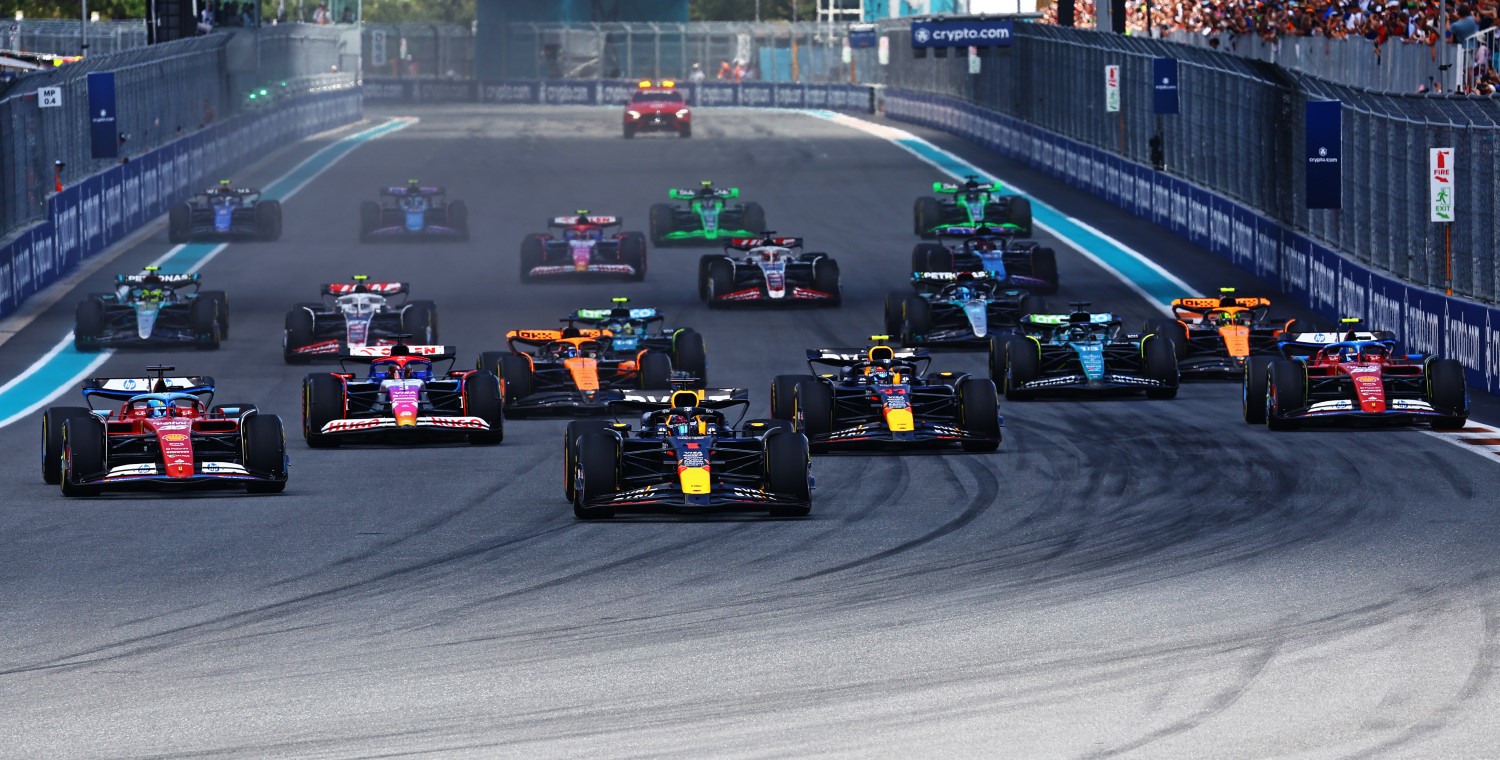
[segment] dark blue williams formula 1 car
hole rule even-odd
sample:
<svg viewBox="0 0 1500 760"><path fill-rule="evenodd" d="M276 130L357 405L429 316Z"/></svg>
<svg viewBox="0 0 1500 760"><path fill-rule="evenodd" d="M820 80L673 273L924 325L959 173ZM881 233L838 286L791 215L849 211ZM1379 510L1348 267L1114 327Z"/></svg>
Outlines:
<svg viewBox="0 0 1500 760"><path fill-rule="evenodd" d="M437 186L423 186L416 180L410 180L406 185L381 188L379 201L362 201L360 208L360 241L367 242L386 240L445 240L466 241L469 237L468 214L466 204L461 200L448 200L444 188Z"/></svg>
<svg viewBox="0 0 1500 760"><path fill-rule="evenodd" d="M221 242L253 240L271 242L279 239L282 231L282 209L279 201L261 198L259 189L232 186L230 180L221 180L217 187L207 189L169 210L169 240L173 245L197 242Z"/></svg>

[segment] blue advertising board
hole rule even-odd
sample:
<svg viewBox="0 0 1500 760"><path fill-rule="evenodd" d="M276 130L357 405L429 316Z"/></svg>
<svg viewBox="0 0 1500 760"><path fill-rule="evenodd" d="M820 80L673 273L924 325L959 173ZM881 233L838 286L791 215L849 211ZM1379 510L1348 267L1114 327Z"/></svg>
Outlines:
<svg viewBox="0 0 1500 760"><path fill-rule="evenodd" d="M1007 20L993 20L973 19L969 20L940 20L913 21L911 25L911 44L914 49L961 47L1007 47L1012 44L1014 35L1013 21Z"/></svg>
<svg viewBox="0 0 1500 760"><path fill-rule="evenodd" d="M1341 209L1341 101L1321 101L1306 103L1306 206L1310 209Z"/></svg>
<svg viewBox="0 0 1500 760"><path fill-rule="evenodd" d="M1176 59L1170 58L1155 58L1153 62L1153 101L1155 114L1175 114L1179 112L1178 86L1178 63Z"/></svg>
<svg viewBox="0 0 1500 760"><path fill-rule="evenodd" d="M91 143L91 154L93 158L117 158L119 149L116 115L116 97L114 72L92 72L87 75L87 96L89 108Z"/></svg>

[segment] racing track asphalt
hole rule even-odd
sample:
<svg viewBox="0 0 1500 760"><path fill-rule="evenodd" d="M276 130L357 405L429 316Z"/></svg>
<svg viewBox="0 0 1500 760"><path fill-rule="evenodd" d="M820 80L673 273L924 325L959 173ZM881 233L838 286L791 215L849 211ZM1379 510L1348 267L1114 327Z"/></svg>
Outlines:
<svg viewBox="0 0 1500 760"><path fill-rule="evenodd" d="M1496 464L1415 431L1270 432L1239 421L1236 385L1190 385L1177 399L1003 404L1008 439L997 455L843 455L817 458L815 516L803 522L693 515L576 523L560 493L560 421L513 421L503 447L310 451L292 436L293 480L284 496L122 496L68 501L38 479L35 425L0 431L0 474L10 486L0 517L6 559L0 565L0 755L18 757L718 756L1295 757L1492 757L1500 754L1494 672L1497 641ZM296 428L301 370L281 364L278 341L284 309L314 295L317 282L360 274L412 281L415 297L438 301L443 339L469 356L498 345L504 328L550 324L566 310L625 294L707 334L713 384L750 387L759 415L771 374L798 371L803 347L860 343L881 325L880 298L907 276L910 202L934 172L894 146L816 118L759 112L704 111L692 140L618 137L614 110L451 107L422 110L420 124L361 147L288 204L282 243L234 246L203 269L208 286L230 291L234 330L221 352L166 354L179 368L217 376L224 400L257 402ZM772 226L839 257L847 298L841 310L708 312L695 299L696 250L654 250L645 284L518 285L516 243L549 216L582 208L621 215L637 230L665 188L709 177L764 203ZM473 209L474 240L466 245L362 246L355 242L357 204L379 185L412 177L445 184ZM1114 306L1135 324L1152 309L1076 253L1059 247L1064 294ZM73 293L0 349L0 367L23 368L70 326ZM90 279L81 292L166 250L164 231ZM1218 273L1206 255L1167 241L1190 282ZM120 352L103 371L130 374L163 355ZM1086 218L1107 231L1132 224L1103 210ZM1037 186L1059 208L1083 202L1063 189ZM980 370L981 354L957 354L941 365Z"/></svg>

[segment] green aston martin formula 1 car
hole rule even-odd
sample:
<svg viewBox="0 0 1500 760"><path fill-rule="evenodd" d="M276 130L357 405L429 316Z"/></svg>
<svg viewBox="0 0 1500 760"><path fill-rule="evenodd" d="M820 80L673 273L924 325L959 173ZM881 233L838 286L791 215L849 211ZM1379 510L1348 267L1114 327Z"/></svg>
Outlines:
<svg viewBox="0 0 1500 760"><path fill-rule="evenodd" d="M656 245L691 245L701 242L712 243L728 239L760 236L766 229L765 210L757 203L726 203L739 197L739 188L716 188L711 181L704 180L697 189L671 189L668 194L672 199L687 202L686 206L679 204L654 204L650 211L650 235Z"/></svg>

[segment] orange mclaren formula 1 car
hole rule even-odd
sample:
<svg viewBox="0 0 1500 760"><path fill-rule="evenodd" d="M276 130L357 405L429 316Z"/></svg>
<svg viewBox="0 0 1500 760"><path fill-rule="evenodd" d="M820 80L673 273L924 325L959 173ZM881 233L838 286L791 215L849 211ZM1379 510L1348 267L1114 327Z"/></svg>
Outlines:
<svg viewBox="0 0 1500 760"><path fill-rule="evenodd" d="M508 331L506 338L510 351L485 352L478 358L478 368L493 370L503 381L507 415L520 416L530 413L594 414L607 412L611 402L623 399L627 390L670 390L673 373L670 355L642 348L633 352L613 351L610 330L569 327L562 329L529 329Z"/></svg>
<svg viewBox="0 0 1500 760"><path fill-rule="evenodd" d="M1175 319L1148 319L1144 332L1165 336L1174 346L1182 379L1211 378L1233 379L1243 376L1245 363L1250 356L1279 356L1278 341L1283 334L1322 331L1316 320L1274 319L1269 316L1271 300L1261 297L1236 297L1234 288L1225 287L1217 297L1176 298L1171 305Z"/></svg>

